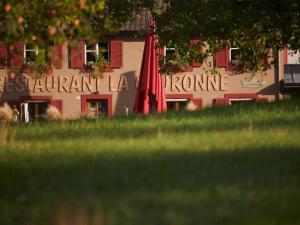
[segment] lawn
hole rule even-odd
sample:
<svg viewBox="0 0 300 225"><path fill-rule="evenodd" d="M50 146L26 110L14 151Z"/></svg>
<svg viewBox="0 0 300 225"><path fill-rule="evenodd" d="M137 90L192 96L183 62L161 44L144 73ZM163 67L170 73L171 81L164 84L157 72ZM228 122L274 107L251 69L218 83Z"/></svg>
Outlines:
<svg viewBox="0 0 300 225"><path fill-rule="evenodd" d="M240 225L296 225L300 223L300 100L294 100L272 104L235 106L224 108L205 109L197 112L189 112L169 113L162 115L119 117L108 119L69 121L58 123L39 122L17 126L12 124L8 129L8 137L3 141L5 131L1 129L2 141L0 155L0 225L199 225L231 224Z"/></svg>

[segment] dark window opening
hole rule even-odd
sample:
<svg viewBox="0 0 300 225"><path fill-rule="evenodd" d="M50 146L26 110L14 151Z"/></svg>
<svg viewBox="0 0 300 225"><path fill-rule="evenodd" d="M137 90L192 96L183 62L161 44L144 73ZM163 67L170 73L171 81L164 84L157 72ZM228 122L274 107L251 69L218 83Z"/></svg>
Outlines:
<svg viewBox="0 0 300 225"><path fill-rule="evenodd" d="M173 47L166 47L165 50L165 56L169 58L175 58L175 57L176 52L175 54L175 48Z"/></svg>
<svg viewBox="0 0 300 225"><path fill-rule="evenodd" d="M255 99L249 98L250 99L246 98L248 99L230 99L230 105L239 106L243 106L247 105L252 104L255 102Z"/></svg>
<svg viewBox="0 0 300 225"><path fill-rule="evenodd" d="M98 43L99 47L99 54L101 54L105 60L109 60L110 56L109 58L109 46L108 42L100 42Z"/></svg>
<svg viewBox="0 0 300 225"><path fill-rule="evenodd" d="M91 63L96 62L97 58L96 53L94 52L87 52L86 54L86 58L87 64Z"/></svg>
<svg viewBox="0 0 300 225"><path fill-rule="evenodd" d="M240 55L240 49L235 47L231 47L233 48L230 48L230 61L234 61L233 62L237 61Z"/></svg>
<svg viewBox="0 0 300 225"><path fill-rule="evenodd" d="M169 100L169 102L167 99L167 107L168 111L184 111L187 105L188 101L186 100L178 101L174 100L173 102L173 100Z"/></svg>
<svg viewBox="0 0 300 225"><path fill-rule="evenodd" d="M42 119L46 113L47 107L48 109L49 103L46 101L29 101L31 102L26 102L28 103L28 107L29 121L35 120L38 119Z"/></svg>

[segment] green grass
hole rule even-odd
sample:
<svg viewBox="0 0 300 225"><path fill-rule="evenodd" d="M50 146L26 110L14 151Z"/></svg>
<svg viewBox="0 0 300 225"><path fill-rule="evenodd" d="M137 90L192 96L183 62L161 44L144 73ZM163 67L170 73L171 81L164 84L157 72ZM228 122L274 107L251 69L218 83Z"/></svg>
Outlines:
<svg viewBox="0 0 300 225"><path fill-rule="evenodd" d="M295 100L274 104L208 109L197 112L187 113L183 112L148 116L116 117L112 119L70 121L59 123L47 123L39 122L27 125L9 127L7 143L0 146L0 225L103 225L209 225L213 224L258 225L276 224L281 225L300 225L300 101Z"/></svg>

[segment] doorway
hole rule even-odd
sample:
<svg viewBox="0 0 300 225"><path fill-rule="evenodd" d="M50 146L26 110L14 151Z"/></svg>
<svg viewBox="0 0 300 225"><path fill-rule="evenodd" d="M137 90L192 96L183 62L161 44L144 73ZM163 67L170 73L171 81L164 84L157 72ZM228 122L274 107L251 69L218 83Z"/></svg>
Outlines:
<svg viewBox="0 0 300 225"><path fill-rule="evenodd" d="M26 101L23 103L21 103L21 120L25 122L29 122L35 120L42 119L46 113L46 111L49 105L49 102L47 101Z"/></svg>

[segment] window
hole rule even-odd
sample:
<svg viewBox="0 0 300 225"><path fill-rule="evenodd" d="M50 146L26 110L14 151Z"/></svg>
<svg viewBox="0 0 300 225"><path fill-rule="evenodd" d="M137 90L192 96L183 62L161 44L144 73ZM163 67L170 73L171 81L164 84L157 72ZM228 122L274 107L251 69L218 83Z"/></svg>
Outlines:
<svg viewBox="0 0 300 225"><path fill-rule="evenodd" d="M109 60L110 57L109 52L109 47L108 42L98 42L100 43L92 44L85 44L85 59L84 64L86 65L95 63L100 54L102 55L102 56L105 60Z"/></svg>
<svg viewBox="0 0 300 225"><path fill-rule="evenodd" d="M169 57L175 57L175 48L173 47L168 46L164 48L164 56Z"/></svg>
<svg viewBox="0 0 300 225"><path fill-rule="evenodd" d="M167 107L168 111L180 111L185 110L186 107L188 102L188 99L167 99Z"/></svg>
<svg viewBox="0 0 300 225"><path fill-rule="evenodd" d="M24 61L25 65L27 65L31 62L35 62L37 58L37 56L39 52L39 50L37 46L30 44L26 44L28 45L24 45Z"/></svg>
<svg viewBox="0 0 300 225"><path fill-rule="evenodd" d="M95 99L96 100L87 100L88 112L88 116L93 118L96 117L107 117L108 113L108 101L103 99L99 100Z"/></svg>
<svg viewBox="0 0 300 225"><path fill-rule="evenodd" d="M235 61L239 58L240 51L239 48L235 47L231 47L230 49L230 53L229 58L230 62Z"/></svg>
<svg viewBox="0 0 300 225"><path fill-rule="evenodd" d="M237 99L229 99L229 105L241 105L239 106L247 105L247 104L255 102L255 99L251 98L241 98Z"/></svg>
<svg viewBox="0 0 300 225"><path fill-rule="evenodd" d="M47 101L28 101L21 104L21 121L27 122L43 118L49 105L49 102Z"/></svg>

